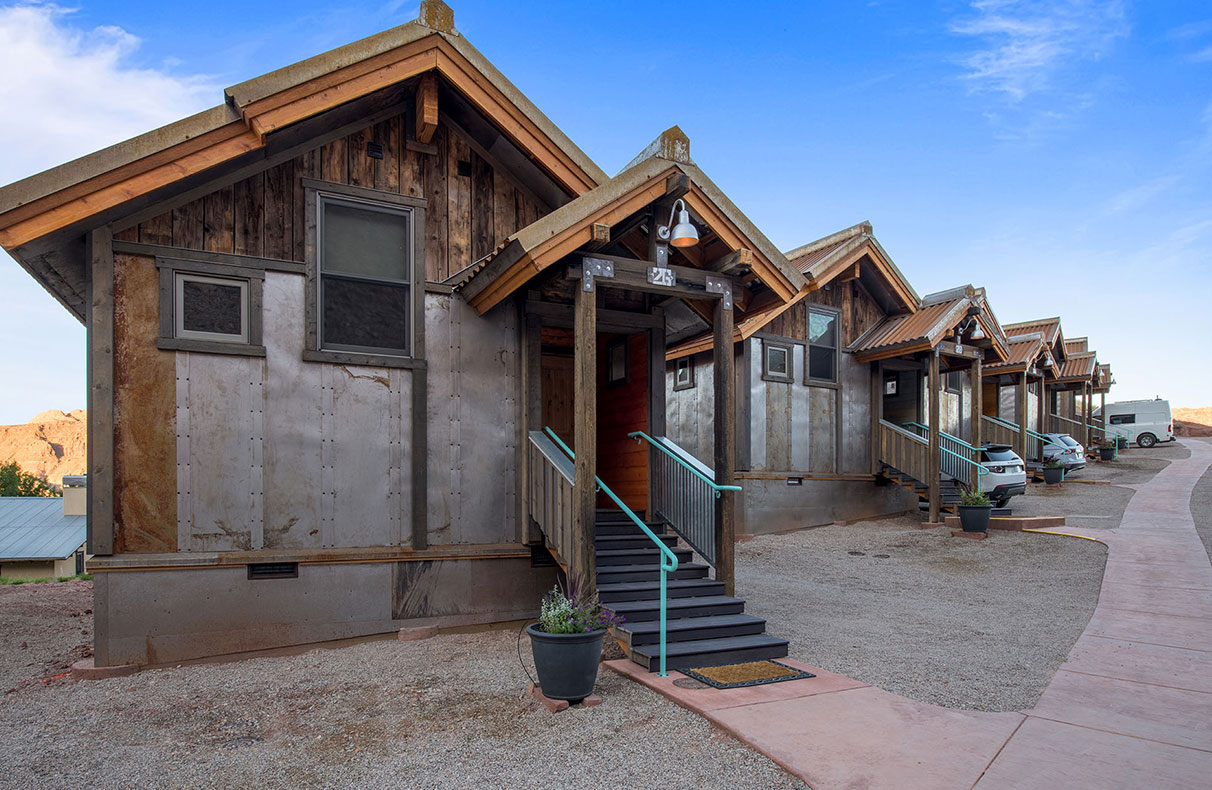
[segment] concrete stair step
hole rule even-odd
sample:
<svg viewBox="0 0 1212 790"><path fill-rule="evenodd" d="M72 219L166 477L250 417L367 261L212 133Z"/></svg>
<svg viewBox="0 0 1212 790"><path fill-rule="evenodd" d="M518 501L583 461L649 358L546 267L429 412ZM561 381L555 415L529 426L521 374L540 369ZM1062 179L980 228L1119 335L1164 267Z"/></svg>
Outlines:
<svg viewBox="0 0 1212 790"><path fill-rule="evenodd" d="M673 669L713 666L784 657L788 656L788 641L763 634L669 643L666 647L667 667ZM660 653L658 644L634 646L631 651L633 660L652 671L658 671L660 662Z"/></svg>
<svg viewBox="0 0 1212 790"><path fill-rule="evenodd" d="M597 580L599 587L604 584L649 581L655 581L659 579L661 567L657 564L637 564L635 565L610 565L598 569ZM678 569L667 574L667 579L699 579L706 578L708 574L708 565L690 562L680 563Z"/></svg>
<svg viewBox="0 0 1212 790"><path fill-rule="evenodd" d="M695 618L720 615L739 614L744 612L745 601L734 597L720 595L667 599L666 603L667 621L679 618ZM659 600L643 600L641 601L621 601L610 604L607 608L624 617L628 623L632 623L659 620Z"/></svg>
<svg viewBox="0 0 1212 790"><path fill-rule="evenodd" d="M766 623L764 619L745 614L730 614L668 620L666 628L667 643L760 634L764 633ZM623 633L632 647L649 644L658 644L660 637L660 621L623 623L617 630Z"/></svg>
<svg viewBox="0 0 1212 790"><path fill-rule="evenodd" d="M598 589L600 601L604 604L623 601L656 600L659 594L659 580L647 581L599 584ZM669 579L666 584L667 599L700 596L723 595L725 587L723 583L710 579Z"/></svg>
<svg viewBox="0 0 1212 790"><path fill-rule="evenodd" d="M596 551L596 562L598 567L603 568L618 565L634 565L659 564L662 554L661 550L649 543L650 548L606 549L600 549ZM689 562L692 558L692 550L685 548L674 548L673 551L677 558L679 563Z"/></svg>

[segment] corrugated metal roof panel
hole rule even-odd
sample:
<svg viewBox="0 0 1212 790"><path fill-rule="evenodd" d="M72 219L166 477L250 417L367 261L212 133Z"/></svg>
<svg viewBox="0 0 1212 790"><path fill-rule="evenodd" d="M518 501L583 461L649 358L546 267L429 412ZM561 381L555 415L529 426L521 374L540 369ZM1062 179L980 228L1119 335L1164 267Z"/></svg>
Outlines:
<svg viewBox="0 0 1212 790"><path fill-rule="evenodd" d="M1015 323L1004 324L1003 328L1008 335L1018 335L1040 333L1045 339L1048 344L1055 342L1056 334L1060 325L1060 317L1054 317Z"/></svg>
<svg viewBox="0 0 1212 790"><path fill-rule="evenodd" d="M63 503L61 498L17 497L0 497L0 560L29 559L61 559L69 556L85 542L87 536L86 516L63 516Z"/></svg>
<svg viewBox="0 0 1212 790"><path fill-rule="evenodd" d="M987 365L988 369L1019 367L1032 364L1042 350L1042 340L1037 334L1025 339L1010 338L1007 345L1008 359L1003 363L995 363Z"/></svg>
<svg viewBox="0 0 1212 790"><path fill-rule="evenodd" d="M813 250L791 261L792 265L801 272L806 274L811 269L813 265L823 260L838 250L851 242L853 238L845 238L819 249Z"/></svg>
<svg viewBox="0 0 1212 790"><path fill-rule="evenodd" d="M890 317L884 320L857 342L853 349L857 352L871 351L882 348L919 341L931 340L940 333L951 327L958 318L956 313L967 309L968 300L964 298L941 302L927 306L915 313Z"/></svg>

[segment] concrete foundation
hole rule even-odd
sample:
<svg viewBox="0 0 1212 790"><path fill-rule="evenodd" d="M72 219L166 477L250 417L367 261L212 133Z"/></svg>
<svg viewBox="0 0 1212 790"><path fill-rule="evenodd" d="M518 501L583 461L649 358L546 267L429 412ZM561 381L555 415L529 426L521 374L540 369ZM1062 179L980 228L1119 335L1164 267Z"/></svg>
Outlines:
<svg viewBox="0 0 1212 790"><path fill-rule="evenodd" d="M738 479L743 490L737 494L737 534L768 534L840 522L851 522L917 510L917 497L900 486L879 486L869 481L827 480L804 478L799 485L788 484L787 478L771 479Z"/></svg>
<svg viewBox="0 0 1212 790"><path fill-rule="evenodd" d="M156 664L399 631L402 627L471 625L514 620L535 616L542 595L556 582L553 567L532 568L528 559L451 560L452 564L474 564L476 579L448 593L439 586L429 591L436 606L428 607L426 597L410 597L407 618L396 619L399 571L395 562L300 565L298 578L249 579L246 566L106 572L94 576L95 660L97 667L125 664ZM450 576L466 581L465 572Z"/></svg>

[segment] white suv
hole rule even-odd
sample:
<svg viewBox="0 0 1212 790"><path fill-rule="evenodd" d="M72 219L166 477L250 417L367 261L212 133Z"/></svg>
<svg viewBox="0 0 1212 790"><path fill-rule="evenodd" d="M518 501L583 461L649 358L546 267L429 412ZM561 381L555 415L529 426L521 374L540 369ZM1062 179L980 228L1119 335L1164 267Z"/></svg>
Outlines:
<svg viewBox="0 0 1212 790"><path fill-rule="evenodd" d="M996 507L1002 508L1006 506L1011 497L1024 494L1026 490L1026 474L1024 461L1012 449L1009 445L985 443L982 447L980 463L990 472L980 476L980 487L982 492L986 494Z"/></svg>
<svg viewBox="0 0 1212 790"><path fill-rule="evenodd" d="M1046 433L1047 440L1044 445L1043 452L1045 462L1056 460L1060 462L1067 472L1086 468L1085 451L1081 444L1074 440L1070 435L1062 433Z"/></svg>

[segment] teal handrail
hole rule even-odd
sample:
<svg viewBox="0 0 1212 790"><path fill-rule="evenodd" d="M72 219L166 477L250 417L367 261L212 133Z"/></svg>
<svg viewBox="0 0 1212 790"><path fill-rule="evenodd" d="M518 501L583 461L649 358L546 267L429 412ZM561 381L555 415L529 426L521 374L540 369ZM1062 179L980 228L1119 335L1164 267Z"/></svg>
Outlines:
<svg viewBox="0 0 1212 790"><path fill-rule="evenodd" d="M979 463L940 444L940 450L953 456L975 467L978 473L978 481L981 476L989 474L989 470ZM975 453L980 453L979 449L961 439L943 431L939 431L939 436L943 438L951 441ZM929 431L929 426L916 422L910 421L903 424L904 426Z"/></svg>
<svg viewBox="0 0 1212 790"><path fill-rule="evenodd" d="M718 485L674 453L643 431L636 431L628 434L628 438L634 438L638 445L642 439L647 440L649 444L659 449L689 471L703 482L713 489L716 499L720 498L722 492L727 490L736 491L742 490L741 486L729 485Z"/></svg>
<svg viewBox="0 0 1212 790"><path fill-rule="evenodd" d="M983 414L984 418L1014 430L1024 430L1029 436L1042 441L1050 441L1046 436L1029 428L1024 427L1005 419L998 417Z"/></svg>
<svg viewBox="0 0 1212 790"><path fill-rule="evenodd" d="M660 665L659 676L667 677L666 658L667 632L667 572L675 572L678 568L678 560L676 555L600 478L595 476L596 491L604 493L656 544L661 554L659 585L659 614L660 630L659 635ZM575 461L575 454L558 436L549 426L543 429L550 437L569 457Z"/></svg>

